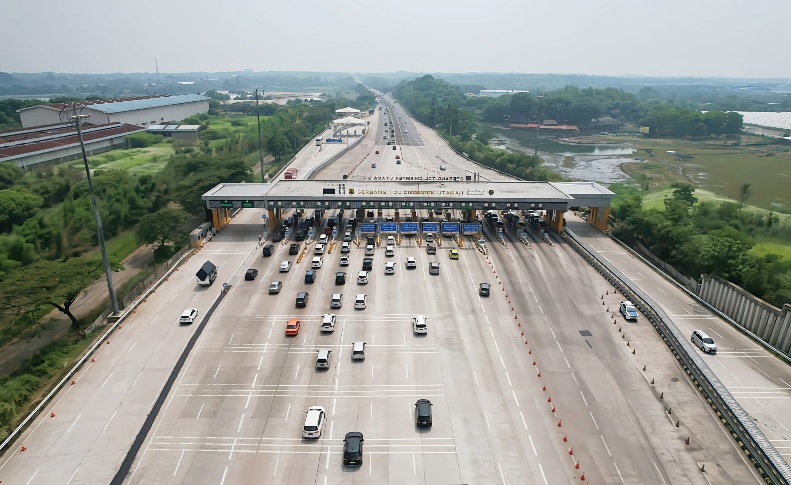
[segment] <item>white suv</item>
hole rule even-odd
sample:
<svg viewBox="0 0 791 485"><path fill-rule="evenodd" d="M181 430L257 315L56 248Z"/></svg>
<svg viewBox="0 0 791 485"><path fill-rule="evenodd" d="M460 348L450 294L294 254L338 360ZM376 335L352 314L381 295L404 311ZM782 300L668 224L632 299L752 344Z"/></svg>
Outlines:
<svg viewBox="0 0 791 485"><path fill-rule="evenodd" d="M354 305L355 309L365 309L366 307L367 294L357 294L356 296L355 303Z"/></svg>
<svg viewBox="0 0 791 485"><path fill-rule="evenodd" d="M412 319L413 330L414 334L427 334L428 331L427 326L427 318L423 315L415 315Z"/></svg>
<svg viewBox="0 0 791 485"><path fill-rule="evenodd" d="M417 267L416 261L414 257L408 257L406 260L406 268L409 269L416 269Z"/></svg>
<svg viewBox="0 0 791 485"><path fill-rule="evenodd" d="M336 321L336 314L324 314L321 325L321 332L334 332L334 328Z"/></svg>
<svg viewBox="0 0 791 485"><path fill-rule="evenodd" d="M326 415L324 408L320 406L312 406L306 413L306 417L302 435L305 438L320 438L324 426Z"/></svg>

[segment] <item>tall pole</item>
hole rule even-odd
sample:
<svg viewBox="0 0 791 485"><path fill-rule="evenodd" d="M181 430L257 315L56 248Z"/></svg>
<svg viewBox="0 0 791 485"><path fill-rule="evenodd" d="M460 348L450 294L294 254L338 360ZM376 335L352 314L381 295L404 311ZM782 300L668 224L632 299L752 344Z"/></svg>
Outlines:
<svg viewBox="0 0 791 485"><path fill-rule="evenodd" d="M541 116L541 105L543 97L544 96L540 95L536 97L538 97L539 101L538 118L537 117L536 130L535 146L534 157L536 158L538 157L537 153L539 136L540 132Z"/></svg>
<svg viewBox="0 0 791 485"><path fill-rule="evenodd" d="M98 240L108 287L108 290L113 314L119 314L119 308L114 288L112 282L112 274L106 250L100 216L92 183L91 175L83 138L80 126L80 119L84 117L88 117L88 115L77 115L76 103L72 103L73 112L74 112L73 118L75 122L80 143L81 150L88 183L97 230Z"/></svg>
<svg viewBox="0 0 791 485"><path fill-rule="evenodd" d="M259 152L260 158L261 178L261 182L265 184L264 159L261 130L260 115L258 97L258 89L255 89L256 110L258 129Z"/></svg>

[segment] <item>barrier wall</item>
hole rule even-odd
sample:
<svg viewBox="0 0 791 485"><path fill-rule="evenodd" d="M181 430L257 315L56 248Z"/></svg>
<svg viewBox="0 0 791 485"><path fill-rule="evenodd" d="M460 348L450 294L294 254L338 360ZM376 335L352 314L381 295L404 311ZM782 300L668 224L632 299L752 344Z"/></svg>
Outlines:
<svg viewBox="0 0 791 485"><path fill-rule="evenodd" d="M786 356L791 358L791 305L785 304L782 310L769 304L738 286L717 276L702 275L702 281L699 293L700 297L745 330Z"/></svg>

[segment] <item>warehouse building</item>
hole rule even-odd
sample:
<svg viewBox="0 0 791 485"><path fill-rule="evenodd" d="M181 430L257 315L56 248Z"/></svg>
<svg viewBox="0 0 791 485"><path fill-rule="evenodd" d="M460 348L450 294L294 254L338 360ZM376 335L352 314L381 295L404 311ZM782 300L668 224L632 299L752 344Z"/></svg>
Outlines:
<svg viewBox="0 0 791 485"><path fill-rule="evenodd" d="M162 95L106 100L85 101L79 104L79 114L88 117L84 121L97 125L112 123L121 123L146 127L150 125L165 124L181 120L194 115L208 112L210 98L195 94L186 95ZM23 128L52 125L68 122L73 113L71 104L63 103L55 103L25 108L18 110Z"/></svg>

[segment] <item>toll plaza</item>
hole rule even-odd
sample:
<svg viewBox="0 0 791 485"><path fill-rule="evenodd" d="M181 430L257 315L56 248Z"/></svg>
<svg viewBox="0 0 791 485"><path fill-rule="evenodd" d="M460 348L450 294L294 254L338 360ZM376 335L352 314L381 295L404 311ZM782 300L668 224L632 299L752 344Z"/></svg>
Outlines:
<svg viewBox="0 0 791 485"><path fill-rule="evenodd" d="M562 231L564 213L571 208L590 208L590 223L605 231L613 193L595 182L460 181L422 180L396 180L380 181L347 179L343 180L281 180L270 183L249 183L219 184L201 196L211 211L213 227L220 228L227 223L233 210L243 208L266 209L264 219L272 232L282 219L284 210L291 209L303 210L314 209L316 222L321 220L329 211L351 211L350 216L361 222L359 230L362 234L375 232L410 235L428 232L447 235L452 234L473 236L479 233L478 213L493 211L541 211L546 225L558 232ZM418 224L416 211L425 211L429 214L459 211L462 215L454 221L435 222L432 217ZM374 217L382 218L385 209L392 215L383 221L375 221Z"/></svg>

